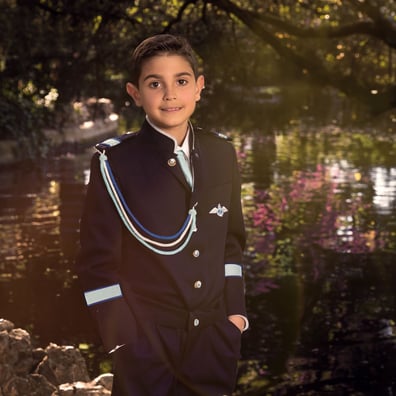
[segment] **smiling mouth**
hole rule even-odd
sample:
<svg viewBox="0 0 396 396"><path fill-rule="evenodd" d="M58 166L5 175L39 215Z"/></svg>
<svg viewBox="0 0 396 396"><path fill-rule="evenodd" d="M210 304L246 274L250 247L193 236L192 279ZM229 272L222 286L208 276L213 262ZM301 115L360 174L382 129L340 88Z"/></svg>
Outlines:
<svg viewBox="0 0 396 396"><path fill-rule="evenodd" d="M181 110L181 107L170 107L168 108L162 108L161 110L165 112L173 112Z"/></svg>

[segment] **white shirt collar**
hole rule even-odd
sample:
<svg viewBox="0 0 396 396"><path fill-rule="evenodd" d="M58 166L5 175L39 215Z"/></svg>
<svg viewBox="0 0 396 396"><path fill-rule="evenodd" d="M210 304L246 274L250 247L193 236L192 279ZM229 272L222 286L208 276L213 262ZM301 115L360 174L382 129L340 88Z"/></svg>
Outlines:
<svg viewBox="0 0 396 396"><path fill-rule="evenodd" d="M146 119L147 121L152 127L154 129L158 132L171 139L174 143L174 152L181 149L187 157L188 159L190 155L190 147L189 140L190 128L188 127L186 135L181 146L179 146L175 138L161 129L151 122L147 115L146 114Z"/></svg>

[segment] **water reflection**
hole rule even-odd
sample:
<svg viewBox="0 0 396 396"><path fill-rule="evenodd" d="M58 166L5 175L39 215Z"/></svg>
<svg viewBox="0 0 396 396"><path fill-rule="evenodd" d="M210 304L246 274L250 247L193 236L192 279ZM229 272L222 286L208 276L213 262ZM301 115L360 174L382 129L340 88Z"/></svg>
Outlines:
<svg viewBox="0 0 396 396"><path fill-rule="evenodd" d="M86 309L81 298L73 271L73 264L78 245L78 223L81 211L82 197L85 191L82 170L87 164L89 153L78 157L68 155L52 160L40 169L25 168L1 171L2 182L0 190L1 209L0 214L0 228L2 236L0 255L0 308L1 316L12 320L19 326L27 328L38 338L37 343L42 347L50 342L65 343L73 342L78 344L79 340L97 340L96 334L90 335L91 331L87 322Z"/></svg>
<svg viewBox="0 0 396 396"><path fill-rule="evenodd" d="M379 167L373 167L371 170L371 177L373 181L373 187L376 193L373 202L376 207L377 211L381 214L388 215L392 213L392 209L394 209L396 204L396 169L392 168L388 169Z"/></svg>
<svg viewBox="0 0 396 396"><path fill-rule="evenodd" d="M276 155L272 173L273 181L269 185L247 182L244 186L245 211L249 227L249 250L247 260L249 271L247 279L251 317L254 325L245 341L245 359L254 358L242 369L241 394L283 394L314 395L326 394L371 395L391 395L395 390L395 357L394 310L395 244L394 220L395 208L395 188L385 188L394 182L390 177L383 182L374 177L381 162L388 164L395 146L391 146L377 158L377 163L364 163L352 161L357 154L349 152L356 141L365 137L359 136L340 138L339 133L320 132L301 138L296 134L276 136ZM254 166L253 150L241 143L241 158L248 168ZM389 175L396 169L394 164L385 171ZM379 197L383 206L378 208Z"/></svg>
<svg viewBox="0 0 396 396"><path fill-rule="evenodd" d="M334 127L303 133L299 124L288 132L270 136L252 135L235 138L243 179L243 200L248 230L248 248L246 252L248 307L252 326L244 338L239 395L297 395L344 394L391 395L395 390L395 293L396 197L396 145L390 140L384 145L384 139L367 138L363 133L345 133ZM78 243L78 223L91 151L79 155L66 155L53 160L42 169L26 169L0 172L0 230L2 234L0 249L0 314L39 336L38 345L44 346L49 342L98 345L99 341L81 296L73 271L73 263ZM100 349L91 348L90 368L96 375L103 356Z"/></svg>

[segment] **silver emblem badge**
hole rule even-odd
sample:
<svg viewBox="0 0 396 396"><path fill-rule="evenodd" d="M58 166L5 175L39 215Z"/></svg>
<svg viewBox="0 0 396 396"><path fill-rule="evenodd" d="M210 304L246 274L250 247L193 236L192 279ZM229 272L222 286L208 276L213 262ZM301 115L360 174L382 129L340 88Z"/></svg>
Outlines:
<svg viewBox="0 0 396 396"><path fill-rule="evenodd" d="M209 214L215 214L220 217L224 217L222 216L229 210L224 206L223 206L219 203L217 206L210 210Z"/></svg>

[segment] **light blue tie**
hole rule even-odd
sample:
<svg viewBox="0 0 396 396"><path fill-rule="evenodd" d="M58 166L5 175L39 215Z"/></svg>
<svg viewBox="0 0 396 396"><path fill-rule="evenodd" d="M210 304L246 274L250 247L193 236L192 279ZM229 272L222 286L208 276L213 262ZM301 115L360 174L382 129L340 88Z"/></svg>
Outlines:
<svg viewBox="0 0 396 396"><path fill-rule="evenodd" d="M183 150L179 149L176 152L177 158L186 179L186 180L190 187L192 187L192 174L188 160Z"/></svg>

